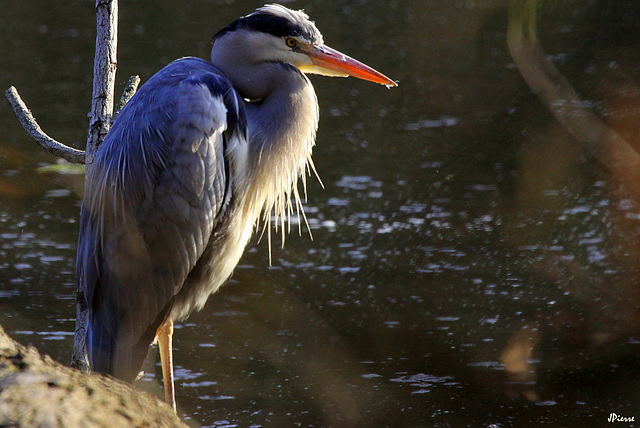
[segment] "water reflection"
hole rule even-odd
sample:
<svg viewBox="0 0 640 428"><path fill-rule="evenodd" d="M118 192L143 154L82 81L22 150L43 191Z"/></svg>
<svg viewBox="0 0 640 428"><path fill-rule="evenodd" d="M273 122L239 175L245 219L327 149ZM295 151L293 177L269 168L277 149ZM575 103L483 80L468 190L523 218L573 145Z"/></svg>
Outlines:
<svg viewBox="0 0 640 428"><path fill-rule="evenodd" d="M507 10L504 2L370 2L330 6L314 1L290 5L307 9L334 45L400 78L398 91L378 93L349 80L315 81L322 112L315 162L326 189L310 178L306 211L313 242L301 220L301 237L293 231L284 248L273 247L273 266L269 269L266 241L252 243L229 285L179 328L175 338L179 410L193 423L208 426L519 426L602 426L611 412L640 418L638 303L638 199L624 170L606 169L576 142L522 80L506 48ZM74 261L79 198L49 176L33 173L37 167L54 161L30 145L7 110L0 118L3 135L0 145L0 322L13 336L65 362L69 360L73 322ZM538 36L549 58L580 95L581 104L637 148L637 36L640 32L640 6L604 2L547 2L539 11ZM24 28L8 28L11 50L0 44L4 61L0 68L0 80L18 86L46 131L63 140L83 140L88 88L68 102L70 86L85 86L92 59L91 40L82 34L94 24L61 6L60 17L22 11L17 2L6 11ZM122 6L121 77L136 72L146 78L170 59L191 53L207 56L201 34L212 34L220 24L247 12L246 3L163 2L161 9L141 0ZM160 374L152 357L140 387L160 394ZM64 68L57 62L64 35L64 51L81 57ZM32 50L14 49L28 40ZM62 29L79 28L74 37ZM144 12L157 9L152 19ZM47 24L47 34L36 31Z"/></svg>

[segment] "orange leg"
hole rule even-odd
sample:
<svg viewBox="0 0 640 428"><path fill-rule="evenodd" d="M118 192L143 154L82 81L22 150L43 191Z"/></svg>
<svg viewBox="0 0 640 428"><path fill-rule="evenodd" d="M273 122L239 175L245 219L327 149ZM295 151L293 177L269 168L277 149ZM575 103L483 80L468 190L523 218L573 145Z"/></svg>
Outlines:
<svg viewBox="0 0 640 428"><path fill-rule="evenodd" d="M162 368L165 397L165 401L172 406L173 409L176 410L176 405L174 387L173 367L172 348L173 322L170 317L158 330L158 344L160 355Z"/></svg>

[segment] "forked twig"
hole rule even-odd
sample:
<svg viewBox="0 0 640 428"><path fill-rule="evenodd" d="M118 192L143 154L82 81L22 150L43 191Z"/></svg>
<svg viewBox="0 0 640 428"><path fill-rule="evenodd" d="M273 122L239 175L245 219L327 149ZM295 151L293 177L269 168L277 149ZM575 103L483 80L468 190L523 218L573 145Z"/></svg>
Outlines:
<svg viewBox="0 0 640 428"><path fill-rule="evenodd" d="M5 91L5 95L22 126L30 137L48 152L54 155L62 158L72 163L81 164L85 164L85 152L68 146L48 136L41 128L19 95L15 87L12 86Z"/></svg>

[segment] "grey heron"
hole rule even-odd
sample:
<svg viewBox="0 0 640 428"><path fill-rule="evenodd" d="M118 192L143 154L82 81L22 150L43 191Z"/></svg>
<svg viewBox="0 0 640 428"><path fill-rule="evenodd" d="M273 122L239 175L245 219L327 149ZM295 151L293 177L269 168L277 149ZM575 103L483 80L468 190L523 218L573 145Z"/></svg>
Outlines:
<svg viewBox="0 0 640 428"><path fill-rule="evenodd" d="M81 213L77 266L78 286L88 310L86 344L91 369L130 382L135 380L155 338L159 343L166 399L175 409L171 342L174 322L185 319L192 311L202 308L208 297L227 281L238 262L255 226L263 219L267 228L272 210L282 221L301 205L297 184L312 167L311 158L319 116L316 94L305 72L331 76L353 76L391 87L397 84L373 69L324 45L322 35L306 14L276 4L264 6L226 26L214 36L210 62L189 56L172 62L148 80L122 110L88 170Z"/></svg>

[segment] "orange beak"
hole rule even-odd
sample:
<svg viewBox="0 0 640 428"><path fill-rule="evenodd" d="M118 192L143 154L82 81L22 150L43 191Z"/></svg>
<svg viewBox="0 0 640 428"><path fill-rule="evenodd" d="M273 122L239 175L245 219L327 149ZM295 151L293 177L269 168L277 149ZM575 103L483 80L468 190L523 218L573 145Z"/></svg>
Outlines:
<svg viewBox="0 0 640 428"><path fill-rule="evenodd" d="M397 83L370 67L333 49L323 45L317 45L308 47L302 51L309 56L314 66L305 67L307 72L333 76L350 76L384 85L389 88L397 86Z"/></svg>

